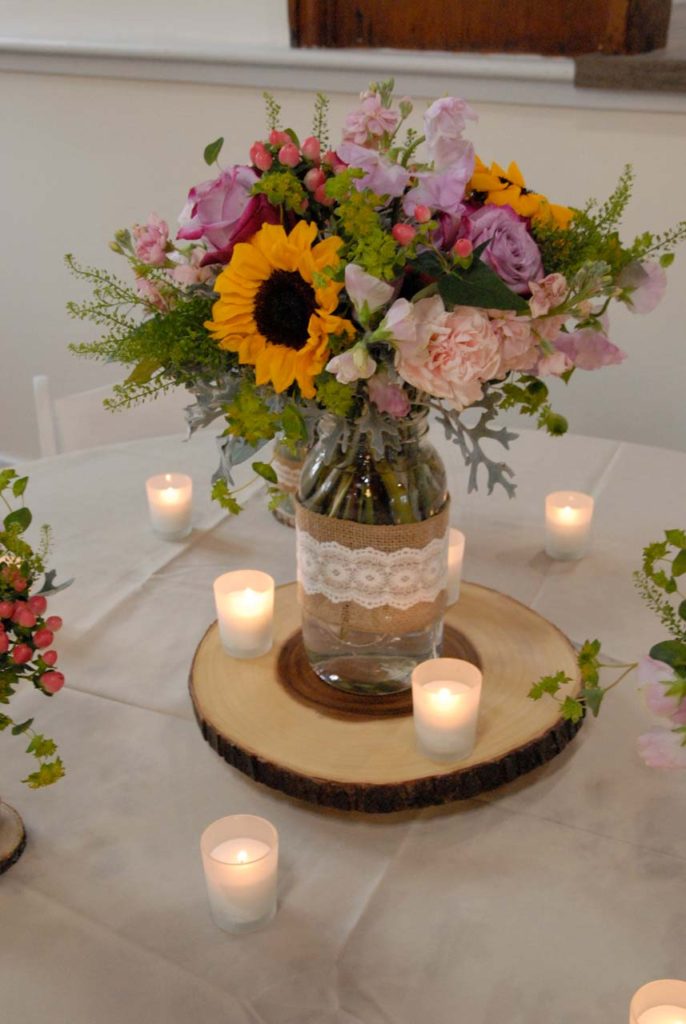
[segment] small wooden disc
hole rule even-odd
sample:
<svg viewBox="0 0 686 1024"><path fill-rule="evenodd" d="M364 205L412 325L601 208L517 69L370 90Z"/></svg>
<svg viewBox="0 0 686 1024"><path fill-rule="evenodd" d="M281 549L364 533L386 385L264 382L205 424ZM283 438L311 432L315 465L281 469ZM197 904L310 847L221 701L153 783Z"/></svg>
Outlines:
<svg viewBox="0 0 686 1024"><path fill-rule="evenodd" d="M233 659L223 651L216 622L208 629L196 652L190 674L190 692L195 714L205 739L225 760L254 779L297 798L345 810L388 812L469 798L522 775L559 754L580 727L559 719L559 705L553 700L530 701L528 689L541 675L564 671L573 681L566 692L577 695L581 686L574 649L561 632L547 620L510 597L478 585L463 583L460 601L446 611L449 638L455 630L470 647L484 674L476 749L462 761L435 763L417 749L412 716L403 713L360 715L348 709L321 705L291 677L285 686L278 678L278 662L298 665L296 640L300 616L295 583L277 589L275 599L275 643L270 654L251 660ZM337 690L328 700L338 701Z"/></svg>
<svg viewBox="0 0 686 1024"><path fill-rule="evenodd" d="M372 696L341 691L325 683L310 666L303 643L302 634L299 629L282 646L277 658L277 677L282 685L297 699L322 713L349 720L368 720L412 713L412 694L410 688L393 694ZM477 653L467 638L452 626L446 625L444 629L442 656L469 661L480 668L481 664Z"/></svg>
<svg viewBox="0 0 686 1024"><path fill-rule="evenodd" d="M26 847L26 834L22 819L16 810L7 804L0 801L0 875L8 870L20 857Z"/></svg>

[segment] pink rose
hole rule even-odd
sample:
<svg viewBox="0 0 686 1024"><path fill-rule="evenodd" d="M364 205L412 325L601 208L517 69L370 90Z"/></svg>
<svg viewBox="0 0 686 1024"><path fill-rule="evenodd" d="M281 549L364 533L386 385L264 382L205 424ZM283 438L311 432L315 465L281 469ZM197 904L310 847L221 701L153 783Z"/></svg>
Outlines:
<svg viewBox="0 0 686 1024"><path fill-rule="evenodd" d="M407 394L399 382L394 382L387 371L381 370L369 379L368 386L369 397L380 412L388 414L395 418L400 419L408 415L410 411L411 404Z"/></svg>
<svg viewBox="0 0 686 1024"><path fill-rule="evenodd" d="M463 159L465 147L470 145L461 137L468 120L478 120L477 116L468 104L462 99L454 97L447 97L436 100L428 109L424 115L425 136L427 148L436 169L441 170Z"/></svg>
<svg viewBox="0 0 686 1024"><path fill-rule="evenodd" d="M605 333L587 328L566 334L560 333L554 343L557 350L564 353L569 359L571 364L580 369L590 371L606 366L619 364L626 358L626 354L609 340Z"/></svg>
<svg viewBox="0 0 686 1024"><path fill-rule="evenodd" d="M343 137L343 142L351 142L357 145L375 148L384 134L392 134L397 126L399 119L398 113L384 107L379 94L367 91L361 94L361 102L358 108L346 116Z"/></svg>
<svg viewBox="0 0 686 1024"><path fill-rule="evenodd" d="M682 746L682 734L665 729L656 728L638 737L638 750L639 754L648 767L662 769L686 769L686 746Z"/></svg>
<svg viewBox="0 0 686 1024"><path fill-rule="evenodd" d="M680 701L675 697L668 695L666 691L675 680L675 674L673 668L665 663L645 655L639 661L637 669L637 679L639 687L643 687L646 703L651 712L659 716L668 718L677 725L686 724L686 700Z"/></svg>
<svg viewBox="0 0 686 1024"><path fill-rule="evenodd" d="M474 164L474 151L471 144L466 144L465 151L456 163L442 173L422 172L417 175L418 185L407 192L403 200L403 209L407 216L413 217L417 206L425 206L431 209L457 217L462 213L465 188L473 172Z"/></svg>
<svg viewBox="0 0 686 1024"><path fill-rule="evenodd" d="M365 172L362 178L354 179L357 190L368 189L377 194L397 197L401 195L408 183L410 176L410 172L399 164L391 163L375 151L353 143L344 141L338 146L337 155L348 166L361 169Z"/></svg>
<svg viewBox="0 0 686 1024"><path fill-rule="evenodd" d="M563 275L556 273L550 274L538 281L529 281L529 288L532 296L529 300L529 306L533 317L545 316L551 309L560 305L566 296L568 291L567 283Z"/></svg>
<svg viewBox="0 0 686 1024"><path fill-rule="evenodd" d="M252 168L239 165L221 173L216 179L202 183L190 190L187 204L180 217L180 221L185 221L177 234L178 238L194 241L204 238L214 251L208 252L202 260L202 265L213 263L226 263L230 260L235 244L249 239L265 223L279 223L279 212L269 203L264 195L250 196L250 190L259 177Z"/></svg>
<svg viewBox="0 0 686 1024"><path fill-rule="evenodd" d="M154 266L163 265L166 259L166 247L169 236L169 229L167 223L159 218L157 214L153 213L148 217L148 222L144 225L137 224L133 225L132 232L135 243L135 254L142 263Z"/></svg>
<svg viewBox="0 0 686 1024"><path fill-rule="evenodd" d="M482 384L498 375L500 360L498 339L488 317L480 310L467 307L458 307L450 313L446 311L439 297L420 300L415 305L415 317L417 325L417 341L423 343L418 347L416 343L407 347L399 342L396 354L396 368L400 376L408 383L434 396L448 399L457 410L461 410L479 400L483 395Z"/></svg>
<svg viewBox="0 0 686 1024"><path fill-rule="evenodd" d="M617 283L621 288L632 290L626 303L630 311L641 314L646 314L652 311L661 300L667 286L667 277L665 271L658 262L651 260L646 260L642 262L635 261L627 265L620 273Z"/></svg>
<svg viewBox="0 0 686 1024"><path fill-rule="evenodd" d="M529 282L540 280L544 275L541 257L537 246L529 232L526 219L518 216L509 206L485 205L469 215L469 236L475 248L488 240L488 245L481 255L481 259L491 267L514 292L524 295L530 292Z"/></svg>

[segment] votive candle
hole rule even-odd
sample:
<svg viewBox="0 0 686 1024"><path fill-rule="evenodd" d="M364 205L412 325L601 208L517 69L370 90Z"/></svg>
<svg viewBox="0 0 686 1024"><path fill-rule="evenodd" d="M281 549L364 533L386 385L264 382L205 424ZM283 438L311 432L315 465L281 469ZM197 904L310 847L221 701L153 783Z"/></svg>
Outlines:
<svg viewBox="0 0 686 1024"><path fill-rule="evenodd" d="M216 821L204 830L201 840L201 852L211 914L218 927L226 931L235 932L254 930L271 920L276 910L278 855L278 832L267 819L251 815L240 814L225 817Z"/></svg>
<svg viewBox="0 0 686 1024"><path fill-rule="evenodd" d="M592 496L579 492L560 491L549 494L546 498L546 552L551 558L559 560L578 560L586 554L589 545L594 503Z"/></svg>
<svg viewBox="0 0 686 1024"><path fill-rule="evenodd" d="M468 757L474 749L482 685L482 672L470 662L457 659L440 658L423 662L414 669L412 676L413 713L416 736L420 749L430 758L440 760L456 760Z"/></svg>
<svg viewBox="0 0 686 1024"><path fill-rule="evenodd" d="M146 482L146 487L150 519L153 528L158 535L169 540L178 540L187 536L191 531L192 503L192 479L188 475L176 473L166 473L150 477Z"/></svg>
<svg viewBox="0 0 686 1024"><path fill-rule="evenodd" d="M274 579L269 574L255 570L240 570L223 574L214 581L214 595L220 635L224 649L235 658L255 658L265 654L272 648L273 636Z"/></svg>
<svg viewBox="0 0 686 1024"><path fill-rule="evenodd" d="M630 1024L686 1024L686 981L671 979L664 979L651 982L643 986L634 994L630 1006Z"/></svg>
<svg viewBox="0 0 686 1024"><path fill-rule="evenodd" d="M447 604L451 605L457 602L460 596L460 588L465 547L465 535L459 530L455 528L450 528L449 535L448 568Z"/></svg>

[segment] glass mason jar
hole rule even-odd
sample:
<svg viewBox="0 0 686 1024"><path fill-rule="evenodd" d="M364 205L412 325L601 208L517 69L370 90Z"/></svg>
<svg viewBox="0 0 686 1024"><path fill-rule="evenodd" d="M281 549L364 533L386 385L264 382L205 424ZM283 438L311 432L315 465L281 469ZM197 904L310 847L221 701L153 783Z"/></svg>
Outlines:
<svg viewBox="0 0 686 1024"><path fill-rule="evenodd" d="M293 452L284 442L278 441L275 447L273 464L277 477L278 485L284 496L283 500L273 510L273 516L281 523L292 528L295 527L295 505L294 501L299 485L300 474L307 449L305 444L299 444Z"/></svg>
<svg viewBox="0 0 686 1024"><path fill-rule="evenodd" d="M304 647L311 666L321 679L341 690L370 694L392 693L411 687L411 673L416 664L439 655L442 641L447 565L448 505L445 466L429 439L426 410L393 424L390 433L370 432L366 418L350 422L326 414L319 423L318 439L306 457L301 474L297 505L298 569Z"/></svg>

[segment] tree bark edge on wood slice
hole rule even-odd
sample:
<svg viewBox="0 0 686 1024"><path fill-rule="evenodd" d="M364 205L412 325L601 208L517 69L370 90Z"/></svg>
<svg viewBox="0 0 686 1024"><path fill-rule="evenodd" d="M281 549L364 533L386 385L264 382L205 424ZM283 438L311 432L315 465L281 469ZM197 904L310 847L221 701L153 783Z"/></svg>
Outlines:
<svg viewBox="0 0 686 1024"><path fill-rule="evenodd" d="M16 863L26 848L27 837L23 822L18 812L8 804L0 801L0 876Z"/></svg>

